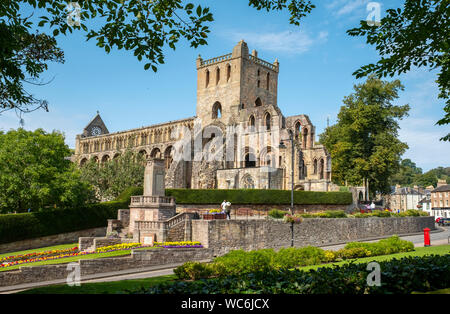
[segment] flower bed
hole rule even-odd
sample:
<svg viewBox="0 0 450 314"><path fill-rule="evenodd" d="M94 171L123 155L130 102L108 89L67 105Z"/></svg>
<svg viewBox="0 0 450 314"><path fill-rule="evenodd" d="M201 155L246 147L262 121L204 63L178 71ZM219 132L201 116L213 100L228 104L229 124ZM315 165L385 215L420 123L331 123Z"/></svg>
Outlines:
<svg viewBox="0 0 450 314"><path fill-rule="evenodd" d="M203 247L200 242L192 241L181 241L177 242L154 242L154 247L169 248L203 248Z"/></svg>
<svg viewBox="0 0 450 314"><path fill-rule="evenodd" d="M206 214L203 214L203 219L206 220L222 219L226 219L226 214L224 213L210 213Z"/></svg>
<svg viewBox="0 0 450 314"><path fill-rule="evenodd" d="M72 249L57 250L42 252L31 253L22 255L10 256L0 260L0 262L6 260L7 262L0 264L0 268L5 268L13 266L43 261L54 260L77 256L82 256L92 254L99 254L117 251L134 249L138 248L149 247L138 243L124 243L115 245L102 247L98 248L93 252L78 252L78 247L70 248ZM32 256L38 256L34 258L28 258Z"/></svg>

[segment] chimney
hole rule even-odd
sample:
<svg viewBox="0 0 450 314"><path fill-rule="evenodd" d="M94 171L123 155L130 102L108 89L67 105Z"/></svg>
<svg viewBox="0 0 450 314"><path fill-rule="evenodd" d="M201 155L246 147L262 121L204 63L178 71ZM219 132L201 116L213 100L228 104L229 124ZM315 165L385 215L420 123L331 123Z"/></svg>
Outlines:
<svg viewBox="0 0 450 314"><path fill-rule="evenodd" d="M447 185L446 180L444 179L438 179L437 186L438 187L445 185Z"/></svg>

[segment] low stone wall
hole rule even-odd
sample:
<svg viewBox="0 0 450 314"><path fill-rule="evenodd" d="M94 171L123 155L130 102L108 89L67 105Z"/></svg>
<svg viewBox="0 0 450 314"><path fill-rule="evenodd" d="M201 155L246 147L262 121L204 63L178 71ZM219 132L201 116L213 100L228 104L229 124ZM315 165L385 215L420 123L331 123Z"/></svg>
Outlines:
<svg viewBox="0 0 450 314"><path fill-rule="evenodd" d="M259 205L237 204L232 204L231 209L231 216L266 216L269 211L273 209L285 210L289 209L290 205ZM321 205L294 205L294 213L311 213L324 211L329 210L346 210L352 205L348 204L348 205L323 204ZM177 213L188 212L194 212L203 213L212 209L220 209L220 204L177 204Z"/></svg>
<svg viewBox="0 0 450 314"><path fill-rule="evenodd" d="M304 219L302 223L294 225L294 245L299 247L311 245L316 246L330 245L345 242L387 236L397 234L405 234L421 232L426 228L435 229L434 217L425 217L357 218L333 218ZM291 224L269 219L259 220L192 220L192 241L200 241L204 246L213 250L215 254L220 255L234 249L255 250L253 249L272 248L277 249L291 246Z"/></svg>
<svg viewBox="0 0 450 314"><path fill-rule="evenodd" d="M133 242L133 239L127 238L117 238L97 237L80 237L78 243L78 247L80 251L94 251L98 248L101 247L114 245L124 243L129 243Z"/></svg>
<svg viewBox="0 0 450 314"><path fill-rule="evenodd" d="M212 251L208 249L197 248L195 249L154 249L142 251L132 251L131 256L127 257L104 258L88 260L79 260L77 264L80 268L81 281L84 276L128 269L134 269L162 265L181 263L188 261L195 261L206 260L212 258ZM18 270L6 271L0 272L0 287L19 285L27 283L41 282L61 279L65 279L69 274L73 272L73 268L67 269L68 264L58 264L54 265L34 266L22 267Z"/></svg>
<svg viewBox="0 0 450 314"><path fill-rule="evenodd" d="M72 232L48 236L25 240L3 244L0 244L0 253L5 253L25 250L57 245L63 244L74 243L78 242L79 237L100 237L106 235L106 227L100 228L95 228Z"/></svg>

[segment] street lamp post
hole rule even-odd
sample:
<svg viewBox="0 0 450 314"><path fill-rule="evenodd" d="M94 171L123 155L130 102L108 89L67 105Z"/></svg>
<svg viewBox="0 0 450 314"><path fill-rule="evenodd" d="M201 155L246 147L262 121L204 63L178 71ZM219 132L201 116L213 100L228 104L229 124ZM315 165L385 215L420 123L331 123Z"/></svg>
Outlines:
<svg viewBox="0 0 450 314"><path fill-rule="evenodd" d="M290 206L291 215L294 215L294 139L293 134L291 130L289 130L289 140L291 144L291 208ZM294 245L294 222L292 221L290 226L291 230L291 247L295 246ZM281 142L279 146L281 148L286 148L286 146Z"/></svg>

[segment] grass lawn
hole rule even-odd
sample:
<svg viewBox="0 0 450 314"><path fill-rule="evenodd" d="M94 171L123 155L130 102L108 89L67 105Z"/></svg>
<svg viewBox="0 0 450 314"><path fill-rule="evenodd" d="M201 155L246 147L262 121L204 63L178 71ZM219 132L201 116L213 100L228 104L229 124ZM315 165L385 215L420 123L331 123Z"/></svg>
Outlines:
<svg viewBox="0 0 450 314"><path fill-rule="evenodd" d="M82 294L94 294L117 293L123 292L126 290L135 290L143 287L147 287L162 282L176 280L176 275L168 275L166 276L154 277L150 278L133 280L126 280L110 282L96 283L81 283L81 287L72 287L65 285L59 285L32 289L19 293L24 293L43 294L47 293ZM439 255L450 253L450 245L443 245L441 246L423 247L417 248L412 252L400 253L382 256L355 259L352 261L359 263L367 263L371 261L379 261L390 260L395 258L398 259L409 256L421 256L434 254ZM302 270L316 269L320 267L330 267L334 265L341 265L350 262L350 260L341 262L302 267Z"/></svg>
<svg viewBox="0 0 450 314"><path fill-rule="evenodd" d="M32 289L20 292L17 294L113 294L126 292L126 290L135 290L145 286L146 287L156 284L168 281L176 280L176 275L165 275L167 276L162 276L142 279L126 280L112 282L90 283L81 283L81 286L77 286L71 287L67 285L57 285Z"/></svg>

